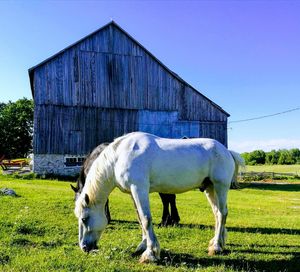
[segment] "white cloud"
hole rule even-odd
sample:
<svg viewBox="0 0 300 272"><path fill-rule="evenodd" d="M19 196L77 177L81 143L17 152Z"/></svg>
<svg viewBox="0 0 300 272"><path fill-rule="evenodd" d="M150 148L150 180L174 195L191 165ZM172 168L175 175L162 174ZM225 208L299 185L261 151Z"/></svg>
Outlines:
<svg viewBox="0 0 300 272"><path fill-rule="evenodd" d="M233 142L235 141L229 141L229 149L242 153L243 152L251 152L251 151L260 149L261 150L267 151L282 149L300 148L300 139L271 139L269 140L257 140L239 141Z"/></svg>

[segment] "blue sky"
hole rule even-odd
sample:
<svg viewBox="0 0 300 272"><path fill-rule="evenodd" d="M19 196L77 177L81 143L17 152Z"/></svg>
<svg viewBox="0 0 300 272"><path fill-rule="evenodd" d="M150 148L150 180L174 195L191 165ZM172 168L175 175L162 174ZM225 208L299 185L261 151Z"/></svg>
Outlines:
<svg viewBox="0 0 300 272"><path fill-rule="evenodd" d="M300 107L300 1L125 1L2 1L0 7L0 101L4 102L16 100L23 97L31 98L28 74L28 69L107 23L112 19L143 45L167 66L193 86L231 114L229 121L239 120L276 113ZM242 152L260 148L265 150L296 147L300 148L300 110L268 118L242 123L228 124L229 148Z"/></svg>

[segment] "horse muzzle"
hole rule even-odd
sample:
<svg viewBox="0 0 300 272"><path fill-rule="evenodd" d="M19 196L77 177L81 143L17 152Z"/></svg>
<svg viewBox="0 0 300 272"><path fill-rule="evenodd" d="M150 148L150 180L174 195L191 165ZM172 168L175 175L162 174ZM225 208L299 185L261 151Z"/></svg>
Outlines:
<svg viewBox="0 0 300 272"><path fill-rule="evenodd" d="M87 243L82 245L81 248L84 252L89 253L89 252L98 250L98 247L95 241L94 243L88 244Z"/></svg>

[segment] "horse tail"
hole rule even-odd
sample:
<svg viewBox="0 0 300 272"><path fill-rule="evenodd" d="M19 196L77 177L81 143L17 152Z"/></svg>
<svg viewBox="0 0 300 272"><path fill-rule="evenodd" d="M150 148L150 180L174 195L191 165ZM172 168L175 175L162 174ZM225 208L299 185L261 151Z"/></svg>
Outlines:
<svg viewBox="0 0 300 272"><path fill-rule="evenodd" d="M241 155L239 153L230 150L230 152L234 160L235 164L235 168L233 177L231 183L231 187L232 189L236 189L240 187L238 181L237 182L237 178L239 171L240 166L242 168L246 167L245 166L245 162Z"/></svg>

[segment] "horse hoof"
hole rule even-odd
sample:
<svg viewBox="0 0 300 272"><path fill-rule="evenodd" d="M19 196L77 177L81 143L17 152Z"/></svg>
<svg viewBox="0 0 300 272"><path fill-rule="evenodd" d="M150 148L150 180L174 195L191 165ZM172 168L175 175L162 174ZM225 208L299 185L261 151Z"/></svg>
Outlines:
<svg viewBox="0 0 300 272"><path fill-rule="evenodd" d="M166 218L162 218L162 220L160 224L159 222L159 227L164 227L171 226L172 224L172 219L169 214Z"/></svg>
<svg viewBox="0 0 300 272"><path fill-rule="evenodd" d="M222 253L222 248L219 246L211 245L210 247L209 245L208 251L208 255L211 256L218 255Z"/></svg>
<svg viewBox="0 0 300 272"><path fill-rule="evenodd" d="M172 224L170 225L177 227L175 226L179 226L179 220L172 220Z"/></svg>
<svg viewBox="0 0 300 272"><path fill-rule="evenodd" d="M151 251L147 249L142 255L139 261L141 263L153 263L158 261L159 260L159 256L155 256L153 252L154 251Z"/></svg>
<svg viewBox="0 0 300 272"><path fill-rule="evenodd" d="M214 238L212 238L209 243L209 247L213 246L214 242Z"/></svg>

